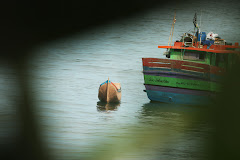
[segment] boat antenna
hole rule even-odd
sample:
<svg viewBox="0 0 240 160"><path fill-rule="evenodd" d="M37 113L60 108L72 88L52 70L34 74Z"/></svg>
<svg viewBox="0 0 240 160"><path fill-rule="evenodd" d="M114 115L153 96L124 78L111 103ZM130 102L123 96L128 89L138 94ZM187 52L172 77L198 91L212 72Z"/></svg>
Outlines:
<svg viewBox="0 0 240 160"><path fill-rule="evenodd" d="M197 16L196 11L193 19L194 29L195 32L195 28L198 28L197 21Z"/></svg>
<svg viewBox="0 0 240 160"><path fill-rule="evenodd" d="M168 45L169 46L170 45L171 47L172 40L174 29L174 25L176 21L176 17L175 19L176 15L176 10L174 13L174 16L172 24L169 38Z"/></svg>
<svg viewBox="0 0 240 160"><path fill-rule="evenodd" d="M194 28L194 32L196 27L197 29L197 33L196 31L197 35L197 39L200 35L200 45L201 43L201 37L200 33L201 33L199 25L197 23L197 14L196 11L193 19ZM199 45L198 47L200 47ZM201 18L201 17L200 16L200 18ZM200 23L201 23L201 22L200 21Z"/></svg>

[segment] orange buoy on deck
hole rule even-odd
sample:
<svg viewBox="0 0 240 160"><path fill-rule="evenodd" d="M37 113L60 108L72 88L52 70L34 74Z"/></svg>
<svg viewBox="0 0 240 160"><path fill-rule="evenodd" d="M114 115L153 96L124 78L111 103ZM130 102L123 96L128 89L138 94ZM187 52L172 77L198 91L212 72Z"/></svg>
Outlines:
<svg viewBox="0 0 240 160"><path fill-rule="evenodd" d="M109 82L109 77L108 80L101 84L99 88L99 90L98 97L100 101L107 102L119 102L121 99L121 87L120 83L114 83L110 81Z"/></svg>

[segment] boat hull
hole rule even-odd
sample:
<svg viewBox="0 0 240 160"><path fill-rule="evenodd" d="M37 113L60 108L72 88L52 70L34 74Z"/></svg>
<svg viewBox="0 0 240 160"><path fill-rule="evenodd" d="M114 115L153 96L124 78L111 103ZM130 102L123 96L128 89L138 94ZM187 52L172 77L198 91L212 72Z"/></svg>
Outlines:
<svg viewBox="0 0 240 160"><path fill-rule="evenodd" d="M219 74L215 74L217 69L210 66L210 65L184 61L152 58L143 58L143 70L145 86L148 98L153 101L157 101L169 103L185 104L190 105L207 105L212 103L215 101L216 93L220 92L222 87L220 82L222 76Z"/></svg>
<svg viewBox="0 0 240 160"><path fill-rule="evenodd" d="M170 103L182 104L191 105L207 105L212 103L213 102L214 94L212 94L209 92L194 90L185 89L179 88L166 87L149 85L145 85L148 98L153 101L157 101L161 102Z"/></svg>
<svg viewBox="0 0 240 160"><path fill-rule="evenodd" d="M107 82L102 83L99 88L99 90L98 97L100 101L105 102L119 102L121 99L121 88L120 83L113 83L109 81L110 82L105 81Z"/></svg>

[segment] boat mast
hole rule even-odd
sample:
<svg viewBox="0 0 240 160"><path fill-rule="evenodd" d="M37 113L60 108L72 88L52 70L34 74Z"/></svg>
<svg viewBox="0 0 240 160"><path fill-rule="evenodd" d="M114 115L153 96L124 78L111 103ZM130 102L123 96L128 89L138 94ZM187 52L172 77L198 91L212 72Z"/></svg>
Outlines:
<svg viewBox="0 0 240 160"><path fill-rule="evenodd" d="M174 29L174 25L176 21L176 17L175 19L176 15L176 11L175 11L173 20L170 33L168 44L168 47L170 45L171 47L172 40Z"/></svg>
<svg viewBox="0 0 240 160"><path fill-rule="evenodd" d="M200 39L200 43L199 48L201 44L201 34L200 27L202 27L201 24L202 11L201 9L200 22L199 31Z"/></svg>
<svg viewBox="0 0 240 160"><path fill-rule="evenodd" d="M201 9L200 21L200 28L201 26L202 28L201 23L202 11Z"/></svg>
<svg viewBox="0 0 240 160"><path fill-rule="evenodd" d="M108 76L107 86L106 99L107 103L109 100L109 78Z"/></svg>

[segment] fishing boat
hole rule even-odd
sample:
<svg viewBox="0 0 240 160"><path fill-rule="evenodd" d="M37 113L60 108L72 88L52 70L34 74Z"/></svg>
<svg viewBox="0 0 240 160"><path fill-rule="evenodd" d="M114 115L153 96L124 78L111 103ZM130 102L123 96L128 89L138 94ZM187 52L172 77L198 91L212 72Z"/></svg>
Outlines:
<svg viewBox="0 0 240 160"><path fill-rule="evenodd" d="M120 83L114 83L110 81L109 82L109 77L108 80L104 82L100 85L99 90L98 97L100 101L105 102L119 102L121 99L121 87Z"/></svg>
<svg viewBox="0 0 240 160"><path fill-rule="evenodd" d="M196 13L193 20L194 26L194 30L197 29L197 31L192 33L184 33L180 40L174 42L173 47L171 44L175 21L175 13L170 34L169 41L167 46L158 46L158 48L163 48L167 51L163 53L167 58L142 58L145 90L149 99L153 101L157 101L169 103L174 103L192 105L205 105L213 103L217 94L221 92L222 88L222 81L226 72L229 71L239 57L240 54L239 49L240 48L238 43L232 44L227 42L219 37L218 34L201 32L196 20Z"/></svg>

